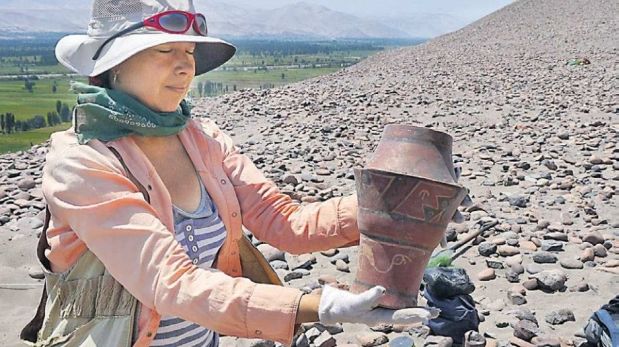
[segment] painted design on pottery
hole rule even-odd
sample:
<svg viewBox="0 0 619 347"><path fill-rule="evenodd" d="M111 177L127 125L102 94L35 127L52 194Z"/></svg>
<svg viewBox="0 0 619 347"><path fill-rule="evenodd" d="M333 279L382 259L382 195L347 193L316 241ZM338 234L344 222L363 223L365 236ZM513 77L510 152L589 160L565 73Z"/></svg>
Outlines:
<svg viewBox="0 0 619 347"><path fill-rule="evenodd" d="M447 186L427 181L418 181L408 194L398 205L393 208L393 212L415 219L432 223L438 223L443 219L445 210L449 203L449 199L453 196L454 190Z"/></svg>
<svg viewBox="0 0 619 347"><path fill-rule="evenodd" d="M396 266L406 265L408 263L412 262L411 257L400 253L395 254L392 258L390 264L387 269L383 270L379 269L374 258L374 254L371 249L367 244L362 244L364 249L360 252L360 256L365 258L372 267L378 272L382 274L388 273Z"/></svg>

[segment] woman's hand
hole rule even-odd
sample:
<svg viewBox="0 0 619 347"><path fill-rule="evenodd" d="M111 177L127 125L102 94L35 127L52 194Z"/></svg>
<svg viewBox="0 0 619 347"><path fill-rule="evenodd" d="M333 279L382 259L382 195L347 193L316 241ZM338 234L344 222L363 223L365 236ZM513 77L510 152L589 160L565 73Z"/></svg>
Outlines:
<svg viewBox="0 0 619 347"><path fill-rule="evenodd" d="M407 326L419 323L426 323L431 319L438 317L440 310L435 308L410 308L397 310L382 308L377 308L378 303L385 292L385 288L378 286L372 288L360 294L355 294L326 285L325 285L321 294L318 310L319 321L324 324L330 325L336 323L358 323L373 326L384 324Z"/></svg>

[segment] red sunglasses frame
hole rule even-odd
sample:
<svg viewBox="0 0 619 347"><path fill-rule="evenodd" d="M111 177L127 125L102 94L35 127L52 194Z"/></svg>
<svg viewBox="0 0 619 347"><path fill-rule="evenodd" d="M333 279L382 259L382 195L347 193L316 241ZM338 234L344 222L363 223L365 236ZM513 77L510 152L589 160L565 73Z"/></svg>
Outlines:
<svg viewBox="0 0 619 347"><path fill-rule="evenodd" d="M208 32L208 28L206 25L206 19L204 15L200 13L194 13L177 10L170 10L156 14L117 33L108 38L98 49L93 56L91 60L97 60L99 57L103 49L108 43L116 38L143 27L148 27L164 32L174 34L179 34L186 33L192 26L196 33L203 36L207 36ZM175 31L167 29L161 25L160 21L162 17L172 14L179 14L184 15L187 19L187 24L184 30ZM202 32L196 20L198 16L203 18L205 25L205 32Z"/></svg>

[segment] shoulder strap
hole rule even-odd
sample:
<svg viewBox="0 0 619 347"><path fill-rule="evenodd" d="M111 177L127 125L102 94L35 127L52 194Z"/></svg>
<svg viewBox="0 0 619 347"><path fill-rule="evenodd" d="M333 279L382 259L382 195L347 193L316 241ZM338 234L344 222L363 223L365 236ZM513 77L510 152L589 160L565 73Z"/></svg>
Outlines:
<svg viewBox="0 0 619 347"><path fill-rule="evenodd" d="M47 289L45 284L44 286L40 301L35 316L20 332L20 339L30 342L36 343L38 334L43 324L47 299ZM37 256L41 264L48 269L50 269L50 264L45 255L45 250L50 248L46 235L47 230L49 226L51 215L48 207L46 205L45 212L45 220L43 228L40 235L37 247Z"/></svg>
<svg viewBox="0 0 619 347"><path fill-rule="evenodd" d="M119 152L114 148L109 146L108 147L108 148L117 158L123 167L126 173L127 173L127 177L135 184L143 195L146 201L150 203L150 198L149 194L147 190L137 179L131 172L127 166Z"/></svg>

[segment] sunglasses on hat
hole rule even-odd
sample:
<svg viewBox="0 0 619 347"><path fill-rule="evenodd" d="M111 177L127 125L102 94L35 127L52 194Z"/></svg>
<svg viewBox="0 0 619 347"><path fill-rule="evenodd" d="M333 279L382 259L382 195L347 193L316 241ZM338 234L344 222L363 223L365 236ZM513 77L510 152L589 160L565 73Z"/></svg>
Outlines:
<svg viewBox="0 0 619 347"><path fill-rule="evenodd" d="M92 58L92 60L97 60L99 57L103 49L108 43L116 38L143 27L146 27L172 34L185 34L192 26L196 33L203 36L207 36L208 31L205 17L203 14L197 13L196 14L188 12L176 10L172 10L159 13L129 27L109 37L98 49Z"/></svg>

